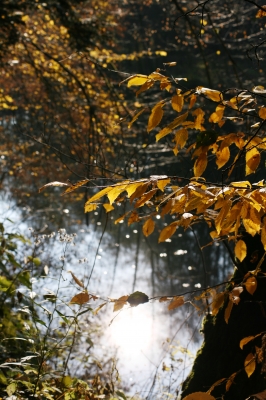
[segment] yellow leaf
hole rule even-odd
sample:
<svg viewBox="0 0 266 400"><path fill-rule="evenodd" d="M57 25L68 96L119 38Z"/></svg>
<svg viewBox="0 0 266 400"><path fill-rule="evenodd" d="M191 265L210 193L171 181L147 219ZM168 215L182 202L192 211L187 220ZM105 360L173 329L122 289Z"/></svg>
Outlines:
<svg viewBox="0 0 266 400"><path fill-rule="evenodd" d="M160 242L159 243L164 241L171 237L175 232L179 223L177 222L175 222L167 226L161 231L158 242Z"/></svg>
<svg viewBox="0 0 266 400"><path fill-rule="evenodd" d="M262 335L260 334L262 333L258 334L254 336L250 336L243 338L240 342L240 348L243 349L244 345L245 345L256 338Z"/></svg>
<svg viewBox="0 0 266 400"><path fill-rule="evenodd" d="M245 283L246 290L252 295L253 295L257 288L257 279L253 276L252 276L248 278Z"/></svg>
<svg viewBox="0 0 266 400"><path fill-rule="evenodd" d="M225 310L224 318L226 323L228 324L228 323L230 316L233 306L234 303L230 300L229 300L228 304Z"/></svg>
<svg viewBox="0 0 266 400"><path fill-rule="evenodd" d="M247 254L247 249L246 244L243 240L239 240L236 244L235 249L235 253L236 257L240 260L241 263L244 260Z"/></svg>
<svg viewBox="0 0 266 400"><path fill-rule="evenodd" d="M233 382L235 377L237 374L237 372L233 373L228 379L226 385L226 391L230 391L229 390Z"/></svg>
<svg viewBox="0 0 266 400"><path fill-rule="evenodd" d="M143 92L147 90L153 86L155 82L153 79L148 79L140 88L136 93L136 97L137 96Z"/></svg>
<svg viewBox="0 0 266 400"><path fill-rule="evenodd" d="M184 104L184 99L183 95L178 94L173 96L171 101L172 105L172 107L175 111L180 112L181 112Z"/></svg>
<svg viewBox="0 0 266 400"><path fill-rule="evenodd" d="M184 297L182 296L175 296L171 302L168 306L168 309L169 311L179 307L183 305L185 303L184 301Z"/></svg>
<svg viewBox="0 0 266 400"><path fill-rule="evenodd" d="M155 54L158 55L163 56L163 57L167 56L167 52L162 50L158 51L155 51Z"/></svg>
<svg viewBox="0 0 266 400"><path fill-rule="evenodd" d="M124 220L124 219L127 214L128 213L122 215L122 216L115 220L115 224L117 224Z"/></svg>
<svg viewBox="0 0 266 400"><path fill-rule="evenodd" d="M105 195L114 188L112 187L108 187L104 189L97 193L93 196L86 202L85 206L91 203L96 201Z"/></svg>
<svg viewBox="0 0 266 400"><path fill-rule="evenodd" d="M125 190L127 191L128 197L131 197L132 194L135 193L136 190L144 184L144 182L142 181L137 181L139 182L129 183L127 186Z"/></svg>
<svg viewBox="0 0 266 400"><path fill-rule="evenodd" d="M265 252L266 250L266 226L264 225L263 224L261 231L261 241L263 245Z"/></svg>
<svg viewBox="0 0 266 400"><path fill-rule="evenodd" d="M188 137L188 133L187 129L183 128L179 130L175 133L175 136L173 140L171 141L175 142L175 147L173 150L174 154L177 155L180 149L182 149L185 145L187 141Z"/></svg>
<svg viewBox="0 0 266 400"><path fill-rule="evenodd" d="M162 179L157 181L157 186L163 193L164 191L164 189L167 184L170 183L171 180L169 178L167 179Z"/></svg>
<svg viewBox="0 0 266 400"><path fill-rule="evenodd" d="M224 292L216 294L216 295L213 300L212 305L212 315L216 316L218 312L224 301Z"/></svg>
<svg viewBox="0 0 266 400"><path fill-rule="evenodd" d="M150 183L148 182L144 183L143 183L137 186L137 187L132 194L131 196L130 194L130 203L132 203L134 199L141 197L146 191L146 190L148 187Z"/></svg>
<svg viewBox="0 0 266 400"><path fill-rule="evenodd" d="M84 288L84 284L71 272L73 271L68 271L72 276L72 277L77 284L78 285L83 288Z"/></svg>
<svg viewBox="0 0 266 400"><path fill-rule="evenodd" d="M211 395L207 393L203 392L195 392L191 394L182 399L185 400L215 400L215 398Z"/></svg>
<svg viewBox="0 0 266 400"><path fill-rule="evenodd" d="M124 182L119 184L114 187L109 191L108 190L107 196L110 202L111 205L121 193L125 190L128 185L128 181L126 181Z"/></svg>
<svg viewBox="0 0 266 400"><path fill-rule="evenodd" d="M151 218L147 220L144 224L142 228L143 234L147 237L153 233L155 227L155 223L154 222Z"/></svg>
<svg viewBox="0 0 266 400"><path fill-rule="evenodd" d="M261 159L259 151L255 147L246 152L246 175L248 175L255 172L260 162L260 158Z"/></svg>
<svg viewBox="0 0 266 400"><path fill-rule="evenodd" d="M133 116L132 120L129 122L128 127L129 128L131 128L132 124L136 121L143 112L147 110L147 108L144 108L141 110Z"/></svg>
<svg viewBox="0 0 266 400"><path fill-rule="evenodd" d="M142 85L149 79L148 76L144 75L135 75L131 77L128 80L127 86L129 87L134 86L138 86Z"/></svg>
<svg viewBox="0 0 266 400"><path fill-rule="evenodd" d="M220 379L214 383L208 391L207 393L209 394L213 391L215 387L219 385L227 379L225 378L221 378L223 379Z"/></svg>
<svg viewBox="0 0 266 400"><path fill-rule="evenodd" d="M215 102L221 102L223 100L223 96L222 93L216 90L214 90L202 87L198 87L200 88L197 88L198 93L203 93L206 97Z"/></svg>
<svg viewBox="0 0 266 400"><path fill-rule="evenodd" d="M230 186L241 188L250 188L251 190L252 186L251 183L248 181L242 181L238 182L232 182L231 181Z"/></svg>
<svg viewBox="0 0 266 400"><path fill-rule="evenodd" d="M85 213L88 212L95 211L97 209L98 205L96 204L87 204L86 202L85 207Z"/></svg>
<svg viewBox="0 0 266 400"><path fill-rule="evenodd" d="M113 312L120 311L118 310L122 309L127 302L127 300L129 296L127 295L121 297L117 300L116 300L114 305Z"/></svg>
<svg viewBox="0 0 266 400"><path fill-rule="evenodd" d="M229 147L225 147L221 150L216 152L216 163L219 169L225 165L228 161L230 157L230 152Z"/></svg>
<svg viewBox="0 0 266 400"><path fill-rule="evenodd" d="M137 208L141 207L151 199L157 191L159 189L155 188L157 189L153 189L146 193L135 203L134 207Z"/></svg>
<svg viewBox="0 0 266 400"><path fill-rule="evenodd" d="M203 173L205 170L207 166L207 154L206 152L202 152L194 164L193 170L194 172L194 176L196 177L200 177Z"/></svg>
<svg viewBox="0 0 266 400"><path fill-rule="evenodd" d="M178 126L182 124L187 118L188 114L188 112L187 112L183 114L174 119L174 121L173 121L159 132L156 136L156 141L158 141L162 138L167 135L174 129Z"/></svg>
<svg viewBox="0 0 266 400"><path fill-rule="evenodd" d="M104 209L105 207L106 213L107 213L113 210L114 210L114 208L111 204L107 203L105 204L103 204Z"/></svg>
<svg viewBox="0 0 266 400"><path fill-rule="evenodd" d="M209 118L209 122L216 123L220 122L223 117L225 106L220 104L216 107L216 111L214 113L213 112Z"/></svg>
<svg viewBox="0 0 266 400"><path fill-rule="evenodd" d="M140 221L139 220L139 216L136 210L133 210L131 213L129 218L128 219L128 225L129 227L132 223Z"/></svg>
<svg viewBox="0 0 266 400"><path fill-rule="evenodd" d="M190 110L194 105L195 103L197 98L196 94L192 94L190 97L190 101L189 108Z"/></svg>
<svg viewBox="0 0 266 400"><path fill-rule="evenodd" d="M88 293L86 292L81 292L76 295L71 299L70 304L75 303L81 305L89 301L90 297Z"/></svg>
<svg viewBox="0 0 266 400"><path fill-rule="evenodd" d="M259 113L260 118L264 119L265 121L266 117L266 106L265 108L264 106L260 108ZM265 13L266 15L266 12Z"/></svg>
<svg viewBox="0 0 266 400"><path fill-rule="evenodd" d="M163 116L163 112L162 108L164 104L160 104L162 103L155 105L153 108L149 118L148 123L147 131L149 132L154 128L160 123Z"/></svg>
<svg viewBox="0 0 266 400"><path fill-rule="evenodd" d="M89 182L89 179L84 179L86 180L82 180L72 185L65 190L66 191L61 194L62 195L63 195L67 193L69 193L84 185L85 183Z"/></svg>
<svg viewBox="0 0 266 400"><path fill-rule="evenodd" d="M245 370L249 378L254 372L256 367L256 363L254 355L251 353L249 353L246 358L244 362L244 364Z"/></svg>
<svg viewBox="0 0 266 400"><path fill-rule="evenodd" d="M257 224L250 219L252 218L243 218L242 221L245 228L248 233L253 236L257 233L259 233L260 229L260 224Z"/></svg>
<svg viewBox="0 0 266 400"><path fill-rule="evenodd" d="M261 9L258 10L256 16L256 18L261 18L266 16L266 7L265 5L261 7L264 9L265 9L265 11ZM262 88L264 89L263 86ZM259 87L261 87L260 85Z"/></svg>
<svg viewBox="0 0 266 400"><path fill-rule="evenodd" d="M102 304L97 308L93 311L93 313L94 315L98 315L96 314L108 303L106 302Z"/></svg>

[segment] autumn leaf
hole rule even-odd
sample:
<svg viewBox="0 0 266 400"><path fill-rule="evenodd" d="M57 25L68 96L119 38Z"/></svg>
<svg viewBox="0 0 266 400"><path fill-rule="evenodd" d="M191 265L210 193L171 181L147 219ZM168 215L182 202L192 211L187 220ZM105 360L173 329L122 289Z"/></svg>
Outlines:
<svg viewBox="0 0 266 400"><path fill-rule="evenodd" d="M149 300L148 296L144 293L137 291L136 291L128 297L127 301L130 305L131 307L135 307L139 305L144 303L149 302Z"/></svg>
<svg viewBox="0 0 266 400"><path fill-rule="evenodd" d="M61 195L63 195L67 193L69 193L84 185L85 184L91 180L88 179L84 179L86 180L82 180L77 182L66 189Z"/></svg>
<svg viewBox="0 0 266 400"><path fill-rule="evenodd" d="M113 187L107 192L107 196L109 200L110 204L112 204L121 193L125 190L128 185L129 181L125 181L120 183L114 187Z"/></svg>
<svg viewBox="0 0 266 400"><path fill-rule="evenodd" d="M110 212L110 211L114 210L114 208L111 204L107 203L105 204L103 204L103 206L105 209L106 213Z"/></svg>
<svg viewBox="0 0 266 400"><path fill-rule="evenodd" d="M255 147L250 150L247 150L246 155L246 176L256 171L260 163L260 159L261 159L260 153L257 149L256 147Z"/></svg>
<svg viewBox="0 0 266 400"><path fill-rule="evenodd" d="M163 193L164 191L165 186L171 182L172 181L168 178L169 179L159 179L157 182L157 186Z"/></svg>
<svg viewBox="0 0 266 400"><path fill-rule="evenodd" d="M86 214L86 212L91 212L96 210L98 206L97 204L92 204L94 203L90 204L87 204L86 202L84 210Z"/></svg>
<svg viewBox="0 0 266 400"><path fill-rule="evenodd" d="M242 240L240 240L236 243L235 250L234 249L236 257L240 260L241 263L244 260L247 254L247 248L246 243Z"/></svg>
<svg viewBox="0 0 266 400"><path fill-rule="evenodd" d="M179 130L175 133L175 136L173 140L171 141L175 142L175 147L173 150L174 154L177 155L180 149L181 149L185 146L188 139L188 132L186 128L183 128Z"/></svg>
<svg viewBox="0 0 266 400"><path fill-rule="evenodd" d="M137 201L136 202L134 206L136 208L138 208L144 206L145 204L146 203L154 196L158 189L156 188L157 189L153 189L146 193Z"/></svg>
<svg viewBox="0 0 266 400"><path fill-rule="evenodd" d="M195 163L193 169L195 178L196 177L200 177L203 173L205 170L207 166L207 153L203 151L197 159Z"/></svg>
<svg viewBox="0 0 266 400"><path fill-rule="evenodd" d="M191 394L182 399L185 400L215 400L215 398L211 395L207 393L203 392L195 392Z"/></svg>
<svg viewBox="0 0 266 400"><path fill-rule="evenodd" d="M184 301L184 297L182 296L175 296L171 302L168 306L168 309L169 311L179 307L183 305L185 303Z"/></svg>
<svg viewBox="0 0 266 400"><path fill-rule="evenodd" d="M178 94L173 96L171 101L172 107L175 111L180 112L181 112L184 104L184 96L179 94Z"/></svg>
<svg viewBox="0 0 266 400"><path fill-rule="evenodd" d="M143 234L147 237L153 233L155 227L155 223L154 223L153 219L149 218L150 219L146 220L142 228Z"/></svg>
<svg viewBox="0 0 266 400"><path fill-rule="evenodd" d="M144 108L141 110L133 116L132 120L129 122L128 127L129 128L131 128L132 124L136 121L143 112L147 110L147 108Z"/></svg>
<svg viewBox="0 0 266 400"><path fill-rule="evenodd" d="M129 296L128 295L124 295L126 296L123 296L116 300L114 305L113 312L114 312L118 311L124 307L125 304L126 306L127 301Z"/></svg>
<svg viewBox="0 0 266 400"><path fill-rule="evenodd" d="M47 184L46 184L39 189L39 193L40 192L47 188L48 187L57 187L70 186L70 184L56 181L52 182L51 182Z"/></svg>
<svg viewBox="0 0 266 400"><path fill-rule="evenodd" d="M127 86L129 87L134 86L138 86L142 85L149 79L148 76L139 74L138 75L134 75L127 79Z"/></svg>
<svg viewBox="0 0 266 400"><path fill-rule="evenodd" d="M206 97L215 102L221 102L223 100L223 96L222 93L216 90L206 88L202 87L198 87L197 90L198 93L203 93Z"/></svg>
<svg viewBox="0 0 266 400"><path fill-rule="evenodd" d="M165 105L161 103L157 104L153 107L153 108L148 121L147 131L149 132L157 126L161 121L163 116L163 112L162 107Z"/></svg>
<svg viewBox="0 0 266 400"><path fill-rule="evenodd" d="M250 377L254 372L256 367L256 363L254 355L251 353L249 353L245 359L244 363L244 367L248 377Z"/></svg>
<svg viewBox="0 0 266 400"><path fill-rule="evenodd" d="M127 192L128 197L132 197L130 196L134 194L132 193L135 193L138 188L143 186L144 184L144 182L142 181L137 181L139 182L129 183L127 186L125 190L127 191Z"/></svg>
<svg viewBox="0 0 266 400"><path fill-rule="evenodd" d="M261 7L264 9L265 9L265 11L261 9L258 10L256 14L256 18L261 18L266 16L266 7L265 5Z"/></svg>
<svg viewBox="0 0 266 400"><path fill-rule="evenodd" d="M228 379L226 385L226 391L229 391L230 388L233 383L234 380L236 375L237 375L237 372L233 373Z"/></svg>
<svg viewBox="0 0 266 400"><path fill-rule="evenodd" d="M77 285L83 288L84 288L84 284L74 275L72 271L68 271L72 276L72 277Z"/></svg>
<svg viewBox="0 0 266 400"><path fill-rule="evenodd" d="M223 149L219 151L216 152L216 163L219 170L221 168L229 161L230 157L230 151L228 147L223 147Z"/></svg>
<svg viewBox="0 0 266 400"><path fill-rule="evenodd" d="M212 305L212 315L216 316L218 312L224 301L224 299L225 293L223 292L219 293L217 293L213 300Z"/></svg>
<svg viewBox="0 0 266 400"><path fill-rule="evenodd" d="M102 304L93 311L93 314L96 315L97 315L100 310L108 303L106 302Z"/></svg>
<svg viewBox="0 0 266 400"><path fill-rule="evenodd" d="M233 306L234 303L230 300L229 300L228 304L225 310L224 318L226 323L228 324L228 323L231 313Z"/></svg>
<svg viewBox="0 0 266 400"><path fill-rule="evenodd" d="M73 303L77 304L82 305L87 302L89 301L90 297L88 293L86 292L82 292L77 294L70 300L70 304L74 304Z"/></svg>
<svg viewBox="0 0 266 400"><path fill-rule="evenodd" d="M252 277L247 278L246 282L244 283L247 291L252 295L253 295L257 288L257 278L256 280L255 276L250 276Z"/></svg>
<svg viewBox="0 0 266 400"><path fill-rule="evenodd" d="M266 106L265 108L264 106L260 108L259 113L259 117L263 119L264 121L266 118ZM266 9L265 11L265 16L266 14Z"/></svg>
<svg viewBox="0 0 266 400"><path fill-rule="evenodd" d="M112 187L109 187L105 188L99 192L97 193L88 200L85 204L85 210L87 205L94 202L98 200L105 195L114 188Z"/></svg>
<svg viewBox="0 0 266 400"><path fill-rule="evenodd" d="M158 241L159 243L164 241L170 238L175 232L179 224L179 222L175 222L167 226L161 231Z"/></svg>
<svg viewBox="0 0 266 400"><path fill-rule="evenodd" d="M174 129L178 126L182 124L187 118L188 114L188 112L187 112L176 118L168 125L159 132L156 136L156 141L158 141L162 138L170 133Z"/></svg>
<svg viewBox="0 0 266 400"><path fill-rule="evenodd" d="M240 342L240 348L243 349L244 345L245 345L251 341L252 341L256 338L262 335L260 334L262 333L258 334L254 336L250 336L243 338Z"/></svg>

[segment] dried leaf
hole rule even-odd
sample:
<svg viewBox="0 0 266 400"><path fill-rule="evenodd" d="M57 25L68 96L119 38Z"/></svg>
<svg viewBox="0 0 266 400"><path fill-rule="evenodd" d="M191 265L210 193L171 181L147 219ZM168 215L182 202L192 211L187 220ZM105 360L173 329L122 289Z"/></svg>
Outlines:
<svg viewBox="0 0 266 400"><path fill-rule="evenodd" d="M142 228L143 234L147 237L153 233L155 226L155 221L154 223L153 219L149 218L150 219L146 220Z"/></svg>
<svg viewBox="0 0 266 400"><path fill-rule="evenodd" d="M93 313L94 315L98 315L96 314L108 303L106 302L102 304L97 308L93 311Z"/></svg>
<svg viewBox="0 0 266 400"><path fill-rule="evenodd" d="M116 300L114 305L113 312L114 312L118 311L124 307L125 304L126 306L127 301L129 296L127 295L121 297L117 300Z"/></svg>
<svg viewBox="0 0 266 400"><path fill-rule="evenodd" d="M182 296L175 296L171 302L168 306L168 309L169 311L179 307L183 305L185 303L184 301L184 297Z"/></svg>
<svg viewBox="0 0 266 400"><path fill-rule="evenodd" d="M215 398L211 395L207 393L203 392L195 392L191 394L182 399L185 400L215 400Z"/></svg>
<svg viewBox="0 0 266 400"><path fill-rule="evenodd" d="M253 295L257 288L257 278L256 280L255 276L252 276L248 278L245 283L246 290L252 295Z"/></svg>
<svg viewBox="0 0 266 400"><path fill-rule="evenodd" d="M144 293L137 291L136 291L128 297L127 301L130 305L132 307L139 306L137 305L142 304L148 302L149 302L149 300L148 296Z"/></svg>
<svg viewBox="0 0 266 400"><path fill-rule="evenodd" d="M89 182L89 179L85 179L85 180L78 181L78 182L72 185L65 190L61 195L63 195L67 193L69 193L73 191L82 186L88 182Z"/></svg>
<svg viewBox="0 0 266 400"><path fill-rule="evenodd" d="M73 303L81 305L89 301L90 297L88 293L86 292L81 292L76 295L71 299L70 304L74 304Z"/></svg>
<svg viewBox="0 0 266 400"><path fill-rule="evenodd" d="M159 298L159 302L165 302L173 299L171 297L163 296Z"/></svg>
<svg viewBox="0 0 266 400"><path fill-rule="evenodd" d="M70 186L70 184L60 182L56 181L52 182L51 182L43 186L39 189L39 193L40 192L47 188L48 187L57 187Z"/></svg>
<svg viewBox="0 0 266 400"><path fill-rule="evenodd" d="M178 226L179 222L175 222L167 226L161 231L158 241L159 243L164 241L170 238L175 232Z"/></svg>
<svg viewBox="0 0 266 400"><path fill-rule="evenodd" d="M265 108L264 106L260 108L259 113L259 117L263 119L264 121L266 118L266 106ZM265 11L265 16L266 14L266 9Z"/></svg>
<svg viewBox="0 0 266 400"><path fill-rule="evenodd" d="M216 316L218 312L224 301L224 298L225 294L226 293L222 292L217 294L216 295L213 300L212 305L212 315Z"/></svg>
<svg viewBox="0 0 266 400"><path fill-rule="evenodd" d="M228 323L230 316L233 306L234 303L230 300L229 300L228 304L225 310L224 318L226 323L228 324Z"/></svg>
<svg viewBox="0 0 266 400"><path fill-rule="evenodd" d="M228 379L226 385L226 391L230 391L229 390L233 382L235 377L237 374L237 372L233 373Z"/></svg>
<svg viewBox="0 0 266 400"><path fill-rule="evenodd" d="M152 198L157 191L159 189L155 188L157 189L153 189L146 193L135 203L134 207L137 208L144 206L145 204L146 203Z"/></svg>
<svg viewBox="0 0 266 400"><path fill-rule="evenodd" d="M246 244L243 240L239 240L236 244L234 251L236 256L240 261L241 263L244 260L247 254L247 248Z"/></svg>
<svg viewBox="0 0 266 400"><path fill-rule="evenodd" d="M139 216L136 210L133 210L131 213L129 218L128 219L128 225L129 227L132 223L140 221L139 220Z"/></svg>
<svg viewBox="0 0 266 400"><path fill-rule="evenodd" d="M211 394L211 393L214 389L215 387L219 385L227 379L225 378L221 378L223 379L220 379L214 383L208 391L207 393L210 394Z"/></svg>
<svg viewBox="0 0 266 400"><path fill-rule="evenodd" d="M266 7L265 5L261 7L264 9L265 9L265 11L261 9L258 10L256 16L256 18L261 18L266 16Z"/></svg>
<svg viewBox="0 0 266 400"><path fill-rule="evenodd" d="M249 353L246 358L244 362L244 367L246 372L249 378L254 372L256 367L256 363L254 355L251 353Z"/></svg>
<svg viewBox="0 0 266 400"><path fill-rule="evenodd" d="M132 194L136 192L136 191L139 187L143 186L144 182L143 182L137 181L139 182L136 182L128 184L125 190L127 191L128 197L131 197Z"/></svg>
<svg viewBox="0 0 266 400"><path fill-rule="evenodd" d="M72 276L72 277L77 285L83 288L84 288L84 284L74 275L72 271L68 271Z"/></svg>
<svg viewBox="0 0 266 400"><path fill-rule="evenodd" d="M149 132L158 125L161 121L163 116L163 112L162 108L164 104L160 103L158 104L156 104L153 108L148 121L147 131Z"/></svg>

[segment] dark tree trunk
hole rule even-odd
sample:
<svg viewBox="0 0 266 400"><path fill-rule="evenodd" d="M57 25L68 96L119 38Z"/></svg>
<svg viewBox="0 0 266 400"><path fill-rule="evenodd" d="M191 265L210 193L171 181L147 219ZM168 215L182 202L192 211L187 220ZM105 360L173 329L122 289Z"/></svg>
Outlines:
<svg viewBox="0 0 266 400"><path fill-rule="evenodd" d="M214 383L223 378L228 378L234 373L238 372L229 390L226 392L226 380L213 389L212 395L216 398L227 400L243 400L251 395L265 390L266 386L264 358L266 338L263 334L254 340L246 344L242 351L239 345L241 340L246 337L256 335L266 331L266 274L266 257L261 266L261 271L257 277L258 286L254 294L252 295L246 291L245 286L243 291L240 296L241 301L238 305L234 304L228 324L225 322L224 315L228 300L219 311L216 317L209 315L205 318L203 326L204 342L196 357L193 368L190 374L183 384L182 398L191 393L199 391L206 392ZM246 242L247 248L247 255L244 261L238 266L233 278L235 283L240 284L248 271L254 271L264 254L264 250L259 236L252 237L248 234L242 239ZM249 353L256 354L256 346L262 349L260 359L256 359L256 368L253 374L248 378L247 374L244 368L244 361Z"/></svg>

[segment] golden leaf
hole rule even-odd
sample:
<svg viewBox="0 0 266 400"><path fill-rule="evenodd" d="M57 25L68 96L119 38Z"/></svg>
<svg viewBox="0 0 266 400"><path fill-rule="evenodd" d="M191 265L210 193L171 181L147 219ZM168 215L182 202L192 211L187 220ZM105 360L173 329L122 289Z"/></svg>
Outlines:
<svg viewBox="0 0 266 400"><path fill-rule="evenodd" d="M108 303L106 302L102 304L97 308L93 311L93 313L94 315L98 315L96 314Z"/></svg>
<svg viewBox="0 0 266 400"><path fill-rule="evenodd" d="M172 107L175 111L180 112L181 112L184 104L184 99L183 95L178 94L173 96L171 101L172 105Z"/></svg>
<svg viewBox="0 0 266 400"><path fill-rule="evenodd" d="M141 110L133 116L132 120L129 122L128 127L129 128L131 128L132 124L136 121L143 112L147 110L147 108L144 108Z"/></svg>
<svg viewBox="0 0 266 400"><path fill-rule="evenodd" d="M86 292L81 292L76 295L71 299L70 304L74 304L73 303L81 305L89 301L90 297L88 293Z"/></svg>
<svg viewBox="0 0 266 400"><path fill-rule="evenodd" d="M84 185L85 183L89 182L89 179L84 179L86 180L82 180L72 185L65 190L61 195L63 195L67 193L69 193Z"/></svg>
<svg viewBox="0 0 266 400"><path fill-rule="evenodd" d="M194 122L194 128L198 130L205 131L205 129L202 125L204 121L204 117L205 113L201 108L198 108L194 110L192 114L194 116L195 114L196 118Z"/></svg>
<svg viewBox="0 0 266 400"><path fill-rule="evenodd" d="M124 220L124 219L127 214L128 213L124 214L117 219L115 220L115 224L117 224Z"/></svg>
<svg viewBox="0 0 266 400"><path fill-rule="evenodd" d="M216 295L213 300L212 305L212 315L216 316L218 312L224 301L224 292L223 292L216 294Z"/></svg>
<svg viewBox="0 0 266 400"><path fill-rule="evenodd" d="M232 182L231 181L230 186L241 188L250 188L251 190L252 186L251 183L248 181L242 181L238 182Z"/></svg>
<svg viewBox="0 0 266 400"><path fill-rule="evenodd" d="M136 190L144 184L143 180L142 182L138 182L130 183L128 184L125 190L127 191L128 197L131 197L132 194L135 193Z"/></svg>
<svg viewBox="0 0 266 400"><path fill-rule="evenodd" d="M174 119L174 121L173 121L159 132L156 136L156 141L158 141L162 138L167 135L174 129L178 126L182 124L187 118L188 114L188 112L187 112L183 114Z"/></svg>
<svg viewBox="0 0 266 400"><path fill-rule="evenodd" d="M159 243L164 241L170 238L175 232L179 223L180 222L173 222L173 223L167 226L161 231L158 241Z"/></svg>
<svg viewBox="0 0 266 400"><path fill-rule="evenodd" d="M230 157L230 152L229 147L225 147L221 150L216 152L216 163L219 169L225 165L228 161Z"/></svg>
<svg viewBox="0 0 266 400"><path fill-rule="evenodd" d="M158 104L156 104L153 108L148 121L147 131L149 132L158 125L161 121L163 116L163 112L162 108L164 104L160 103Z"/></svg>
<svg viewBox="0 0 266 400"><path fill-rule="evenodd" d="M210 115L209 120L209 122L216 123L220 122L223 117L225 106L220 104L216 107L216 111Z"/></svg>
<svg viewBox="0 0 266 400"><path fill-rule="evenodd" d="M226 391L230 391L229 390L233 382L235 377L237 374L237 372L233 373L228 379L226 385Z"/></svg>
<svg viewBox="0 0 266 400"><path fill-rule="evenodd" d="M260 229L260 224L257 224L254 222L249 218L243 218L243 220L242 221L245 228L248 233L253 236L257 233L259 233Z"/></svg>
<svg viewBox="0 0 266 400"><path fill-rule="evenodd" d="M146 193L135 203L134 207L137 208L144 206L145 204L146 203L152 198L157 191L159 189L155 188L157 189L153 189Z"/></svg>
<svg viewBox="0 0 266 400"><path fill-rule="evenodd" d="M78 286L82 287L83 288L84 288L84 284L74 275L72 271L68 271L72 276L72 277Z"/></svg>
<svg viewBox="0 0 266 400"><path fill-rule="evenodd" d="M155 226L155 225L154 221L150 218L151 219L146 220L142 228L143 234L147 237L153 233Z"/></svg>
<svg viewBox="0 0 266 400"><path fill-rule="evenodd" d="M185 400L215 400L215 398L211 395L207 393L203 392L195 392L190 394L184 398L182 399Z"/></svg>
<svg viewBox="0 0 266 400"><path fill-rule="evenodd" d="M194 105L195 103L197 98L196 94L192 94L190 97L190 101L189 108L190 110Z"/></svg>
<svg viewBox="0 0 266 400"><path fill-rule="evenodd" d="M134 86L138 86L142 85L149 79L148 76L138 74L140 75L134 75L128 79L128 81L127 86L129 87Z"/></svg>
<svg viewBox="0 0 266 400"><path fill-rule="evenodd" d="M245 283L246 290L252 295L253 295L257 288L257 279L253 276L252 276L248 278Z"/></svg>
<svg viewBox="0 0 266 400"><path fill-rule="evenodd" d="M263 245L265 252L266 250L266 226L264 225L263 224L261 231L261 241Z"/></svg>
<svg viewBox="0 0 266 400"><path fill-rule="evenodd" d="M43 186L39 189L39 193L40 192L47 188L48 187L57 187L70 186L69 184L61 182L55 181L53 182L51 182Z"/></svg>
<svg viewBox="0 0 266 400"><path fill-rule="evenodd" d="M206 152L202 152L194 164L193 170L194 172L194 176L196 177L200 177L203 173L205 170L207 166L207 154Z"/></svg>
<svg viewBox="0 0 266 400"><path fill-rule="evenodd" d="M175 149L174 147L173 151L176 156L181 148L182 149L185 145L187 141L188 137L188 133L187 129L183 128L179 130L175 133L175 136L173 140L172 141L176 143L175 145Z"/></svg>
<svg viewBox="0 0 266 400"><path fill-rule="evenodd" d="M239 240L236 244L235 249L234 251L236 256L240 261L241 262L243 261L247 254L247 248L246 244L243 240Z"/></svg>
<svg viewBox="0 0 266 400"><path fill-rule="evenodd" d="M260 334L262 333L258 334L254 336L250 336L243 338L240 342L240 348L243 349L244 345L245 345L256 338L262 335Z"/></svg>
<svg viewBox="0 0 266 400"><path fill-rule="evenodd" d="M169 179L161 179L160 181L160 178L157 182L157 186L163 193L164 191L164 189L167 184L171 182L172 181L168 178Z"/></svg>
<svg viewBox="0 0 266 400"><path fill-rule="evenodd" d="M264 9L265 9L265 11L264 11L261 9L258 10L256 16L256 18L261 18L266 16L266 10L266 6L265 5L261 7Z"/></svg>
<svg viewBox="0 0 266 400"><path fill-rule="evenodd" d="M266 106L265 108L264 106L260 108L259 113L260 119L261 117L264 121L266 118ZM265 10L265 14L266 16L266 12Z"/></svg>
<svg viewBox="0 0 266 400"><path fill-rule="evenodd" d="M109 191L108 190L107 196L110 202L111 205L121 193L125 190L128 185L128 181L124 181L124 182L119 184L114 187Z"/></svg>
<svg viewBox="0 0 266 400"><path fill-rule="evenodd" d="M114 210L114 208L111 204L107 203L105 204L103 204L104 209L105 207L106 213L107 213L113 210Z"/></svg>
<svg viewBox="0 0 266 400"><path fill-rule="evenodd" d="M148 187L150 183L148 182L144 183L143 183L137 187L130 197L130 203L132 203L134 199L135 199L142 196L146 191L146 190Z"/></svg>
<svg viewBox="0 0 266 400"><path fill-rule="evenodd" d="M95 211L97 209L98 205L96 204L87 204L86 202L84 211L85 213L88 212Z"/></svg>
<svg viewBox="0 0 266 400"><path fill-rule="evenodd" d="M108 187L104 189L97 193L93 196L86 202L85 207L86 209L86 205L90 204L91 203L96 201L105 195L114 188L112 187Z"/></svg>
<svg viewBox="0 0 266 400"><path fill-rule="evenodd" d="M132 223L140 221L139 220L139 216L136 210L133 210L131 213L129 218L128 219L128 225L129 227Z"/></svg>
<svg viewBox="0 0 266 400"><path fill-rule="evenodd" d="M228 214L232 204L232 200L228 200L223 202L223 205L218 215L215 220L215 225L218 235L221 232L223 224L225 221L225 219Z"/></svg>
<svg viewBox="0 0 266 400"><path fill-rule="evenodd" d="M207 393L209 394L213 391L215 387L219 385L227 379L225 378L221 378L223 379L220 379L214 383L208 391Z"/></svg>
<svg viewBox="0 0 266 400"><path fill-rule="evenodd" d="M231 313L233 306L234 303L230 300L229 300L228 304L225 310L224 318L226 323L228 324L228 323Z"/></svg>
<svg viewBox="0 0 266 400"><path fill-rule="evenodd" d="M244 367L248 377L250 377L254 372L256 367L256 363L254 355L251 353L249 353L246 358L244 362Z"/></svg>
<svg viewBox="0 0 266 400"><path fill-rule="evenodd" d="M260 154L256 147L255 147L246 152L246 176L250 174L255 172L260 162L261 156L260 158Z"/></svg>
<svg viewBox="0 0 266 400"><path fill-rule="evenodd" d="M197 88L198 93L203 93L206 97L215 102L221 102L223 100L223 96L222 93L216 90L214 90L202 87L198 87L200 88Z"/></svg>
<svg viewBox="0 0 266 400"><path fill-rule="evenodd" d="M168 309L169 311L179 307L183 305L185 303L184 301L184 297L182 296L175 296L171 302L168 306Z"/></svg>
<svg viewBox="0 0 266 400"><path fill-rule="evenodd" d="M126 295L124 296L123 296L116 300L114 305L113 312L114 312L118 311L124 307L124 305L126 305L128 297L130 296Z"/></svg>
<svg viewBox="0 0 266 400"><path fill-rule="evenodd" d="M136 97L137 96L143 92L147 90L153 86L155 82L153 79L148 79L140 88L136 93Z"/></svg>

